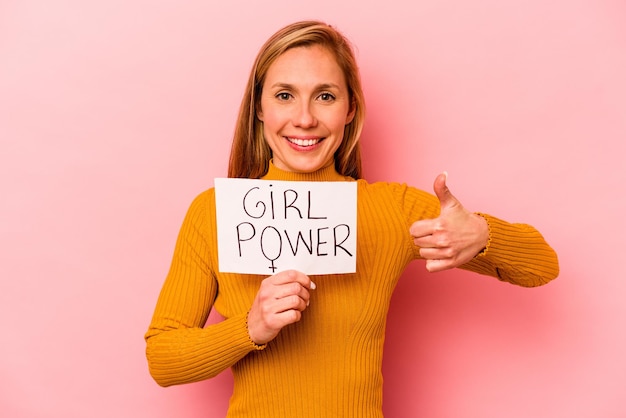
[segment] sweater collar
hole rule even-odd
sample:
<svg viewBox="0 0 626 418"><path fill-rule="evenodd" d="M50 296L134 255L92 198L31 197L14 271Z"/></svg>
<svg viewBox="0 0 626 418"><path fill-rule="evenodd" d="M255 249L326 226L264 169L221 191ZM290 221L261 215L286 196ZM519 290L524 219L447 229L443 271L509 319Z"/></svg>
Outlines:
<svg viewBox="0 0 626 418"><path fill-rule="evenodd" d="M298 181L343 181L352 180L351 178L337 173L333 164L311 173L301 173L285 171L276 167L270 159L268 172L261 178L265 180L275 180Z"/></svg>

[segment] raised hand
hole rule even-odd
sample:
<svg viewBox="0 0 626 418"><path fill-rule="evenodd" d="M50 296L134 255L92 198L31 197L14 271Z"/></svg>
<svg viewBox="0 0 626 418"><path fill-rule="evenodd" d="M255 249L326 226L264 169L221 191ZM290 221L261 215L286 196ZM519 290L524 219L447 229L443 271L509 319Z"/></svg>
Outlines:
<svg viewBox="0 0 626 418"><path fill-rule="evenodd" d="M457 267L468 262L484 249L489 239L489 230L486 220L481 216L468 211L463 206L454 196L446 185L447 173L443 172L434 181L434 191L440 202L441 210L439 218L417 221L411 225L410 232L414 239L414 243L420 247L420 256L426 259L426 267L428 271L433 272L440 271Z"/></svg>
<svg viewBox="0 0 626 418"><path fill-rule="evenodd" d="M284 326L300 321L303 312L308 306L310 297L310 290L315 289L315 285L307 275L295 270L289 270L278 273L263 280L248 315L248 330L251 340L257 344L261 345L273 340Z"/></svg>

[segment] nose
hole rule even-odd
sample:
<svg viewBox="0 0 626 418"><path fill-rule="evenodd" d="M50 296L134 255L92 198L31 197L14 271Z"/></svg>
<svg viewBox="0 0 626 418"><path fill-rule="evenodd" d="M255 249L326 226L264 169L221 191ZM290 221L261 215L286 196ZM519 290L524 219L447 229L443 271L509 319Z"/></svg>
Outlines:
<svg viewBox="0 0 626 418"><path fill-rule="evenodd" d="M294 110L292 121L294 126L305 128L311 128L317 126L317 119L314 114L312 107L308 102L304 101L299 104Z"/></svg>

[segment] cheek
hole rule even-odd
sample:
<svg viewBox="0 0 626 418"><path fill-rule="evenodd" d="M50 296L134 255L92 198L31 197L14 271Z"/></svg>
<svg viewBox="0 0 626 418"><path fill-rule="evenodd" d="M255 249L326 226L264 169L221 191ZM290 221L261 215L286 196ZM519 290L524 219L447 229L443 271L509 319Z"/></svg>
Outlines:
<svg viewBox="0 0 626 418"><path fill-rule="evenodd" d="M332 120L332 125L334 130L340 131L344 132L343 131L348 123L352 120L348 118L347 113L341 113L336 115L335 115Z"/></svg>
<svg viewBox="0 0 626 418"><path fill-rule="evenodd" d="M283 119L279 113L274 111L270 108L266 108L262 113L262 121L264 125L264 131L269 132L274 131L280 128L284 123Z"/></svg>
<svg viewBox="0 0 626 418"><path fill-rule="evenodd" d="M278 119L271 112L263 114L262 130L265 143L275 152L275 148L280 144L280 140L281 136L282 126Z"/></svg>

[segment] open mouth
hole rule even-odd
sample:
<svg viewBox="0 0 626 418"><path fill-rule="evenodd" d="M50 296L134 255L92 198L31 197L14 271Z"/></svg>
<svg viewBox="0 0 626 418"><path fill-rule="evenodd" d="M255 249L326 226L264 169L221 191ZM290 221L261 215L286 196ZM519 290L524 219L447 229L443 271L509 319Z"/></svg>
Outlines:
<svg viewBox="0 0 626 418"><path fill-rule="evenodd" d="M316 145L321 142L324 138L307 139L293 138L289 137L285 137L287 141L299 147L311 147Z"/></svg>

